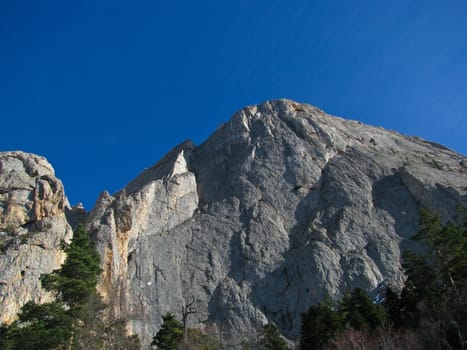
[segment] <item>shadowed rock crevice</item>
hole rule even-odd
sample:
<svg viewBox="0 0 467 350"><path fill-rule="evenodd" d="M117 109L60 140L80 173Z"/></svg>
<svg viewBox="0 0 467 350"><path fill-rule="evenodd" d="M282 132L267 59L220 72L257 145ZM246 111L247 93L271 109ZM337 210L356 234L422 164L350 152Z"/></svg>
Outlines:
<svg viewBox="0 0 467 350"><path fill-rule="evenodd" d="M404 238L409 238L418 230L418 205L417 201L406 187L398 173L384 177L375 182L373 186L372 197L374 207L378 209L386 211L390 215L394 221L394 227L396 234Z"/></svg>

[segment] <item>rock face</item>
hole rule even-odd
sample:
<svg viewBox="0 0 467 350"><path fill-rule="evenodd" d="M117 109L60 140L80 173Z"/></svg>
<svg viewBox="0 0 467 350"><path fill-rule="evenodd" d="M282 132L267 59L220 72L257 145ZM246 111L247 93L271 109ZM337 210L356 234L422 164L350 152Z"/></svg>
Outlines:
<svg viewBox="0 0 467 350"><path fill-rule="evenodd" d="M298 338L300 314L327 294L338 298L345 290L357 287L372 290L384 281L401 286L404 277L401 268L401 250L415 247L409 239L417 230L418 208L424 207L439 214L446 220L452 217L458 203L467 204L467 158L434 143L327 115L315 107L278 99L242 109L198 148L188 141L177 147L116 194L103 193L89 214L79 207L70 209L61 183L45 158L20 152L0 152L0 322L11 322L23 304L30 300L44 302L52 298L40 288L39 276L58 268L65 258L59 243L72 237L71 225L84 220L101 253L103 272L98 289L109 306L109 317L126 321L128 332L139 334L143 344L148 344L161 325L161 316L170 310L181 320L183 311L190 303L192 312L187 319L188 326L204 328L232 346L247 338L253 338L265 322L275 323L290 341Z"/></svg>
<svg viewBox="0 0 467 350"><path fill-rule="evenodd" d="M68 205L61 182L54 175L54 170L45 158L21 152L0 152L0 308L0 323L11 323L20 309L28 301L44 302L51 299L50 295L40 288L39 276L43 273L49 273L53 270L59 268L65 257L59 245L62 240L68 241L72 235L72 231L63 212Z"/></svg>
<svg viewBox="0 0 467 350"><path fill-rule="evenodd" d="M274 322L289 340L298 338L300 314L326 294L338 297L348 288L372 289L385 280L397 285L402 285L401 251L413 244L407 239L417 231L418 209L424 207L438 213L445 219L451 218L458 202L467 203L467 174L465 157L436 144L328 115L316 108L286 100L277 100L242 109L198 148L190 142L182 143L150 169L146 170L125 188L113 196L103 193L87 218L88 230L98 242L104 271L99 289L111 306L112 316L127 321L129 332L137 333L146 345L161 325L161 316L170 310L181 319L183 307L192 302L196 312L188 317L189 326L204 327L235 345L235 339L252 338L265 322ZM22 214L14 214L11 220L22 220Z"/></svg>

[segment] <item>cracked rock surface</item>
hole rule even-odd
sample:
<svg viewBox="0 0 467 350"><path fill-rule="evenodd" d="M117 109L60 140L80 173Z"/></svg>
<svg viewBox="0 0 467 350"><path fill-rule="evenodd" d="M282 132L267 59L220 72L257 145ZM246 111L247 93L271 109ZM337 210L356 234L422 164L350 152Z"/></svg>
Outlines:
<svg viewBox="0 0 467 350"><path fill-rule="evenodd" d="M62 183L54 175L54 170L45 158L22 152L0 152L0 311L0 323L8 323L12 322L23 305L28 301L45 302L51 300L51 295L41 288L39 280L41 274L51 272L59 267L66 257L60 247L60 242L69 240L72 235L72 230L65 216L65 210L68 206L68 202L64 194Z"/></svg>
<svg viewBox="0 0 467 350"><path fill-rule="evenodd" d="M182 308L194 300L195 313L188 317L189 326L205 328L235 344L235 340L254 337L264 323L273 321L290 340L298 339L300 314L326 294L337 298L348 288L358 287L371 290L384 280L400 286L404 277L401 268L401 251L413 245L408 239L417 231L418 209L424 207L439 214L446 220L453 216L457 202L467 203L467 175L465 157L437 144L328 115L314 107L287 100L276 100L242 109L200 146L196 147L189 141L178 146L154 166L146 170L123 190L114 195L103 193L88 217L88 229L96 239L103 258L104 271L100 289L112 306L113 316L128 321L128 330L140 336L147 345L160 326L162 315L171 310L180 320Z"/></svg>
<svg viewBox="0 0 467 350"><path fill-rule="evenodd" d="M198 147L188 140L176 147L152 167L146 170L116 194L102 193L89 214L79 207L70 209L61 183L45 158L21 152L0 152L0 322L11 322L24 303L30 300L47 301L51 297L40 288L39 275L58 268L65 258L59 241L71 239L71 227L84 220L100 252L103 271L98 288L109 308L108 317L126 322L128 332L138 334L145 347L160 328L162 315L169 311L181 320L183 309L190 305L192 313L187 318L188 326L202 328L224 341L226 346L236 346L244 339L255 338L265 322L274 323L290 341L298 338L302 312L327 294L337 298L346 290L358 287L372 291L383 281L402 286L401 251L416 247L410 238L417 231L418 211L421 206L441 215L443 221L452 218L458 203L467 204L467 158L440 145L360 123L331 116L314 107L287 100L275 100L242 109Z"/></svg>

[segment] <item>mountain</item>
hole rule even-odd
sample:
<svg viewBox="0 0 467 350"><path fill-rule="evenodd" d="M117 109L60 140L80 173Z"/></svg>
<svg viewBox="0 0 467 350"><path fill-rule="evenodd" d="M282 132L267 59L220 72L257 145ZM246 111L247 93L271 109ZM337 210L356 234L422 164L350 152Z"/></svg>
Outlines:
<svg viewBox="0 0 467 350"><path fill-rule="evenodd" d="M409 238L417 231L418 210L422 207L439 214L445 221L453 217L457 203L467 204L467 158L440 145L394 132L331 116L314 107L287 100L275 100L242 109L198 147L188 140L176 147L152 167L145 170L117 194L102 193L93 209L85 215L79 208L69 209L60 182L49 173L36 172L24 165L8 166L9 153L0 153L1 174L2 238L9 242L30 233L29 227L36 227L41 220L59 220L63 229L46 233L58 238L69 237L69 223L85 220L87 230L95 240L101 256L103 272L98 289L110 307L108 316L125 321L129 332L138 334L144 344L148 344L161 325L161 316L169 310L180 319L189 304L192 312L186 319L190 326L204 328L231 344L256 336L264 322L275 323L288 339L297 339L302 312L328 294L337 298L345 291L356 287L373 290L383 283L401 286L404 279L401 263L401 252L408 248L418 249ZM31 240L20 241L15 248L7 244L0 258L1 265L6 258L15 273L0 273L0 286L4 305L15 305L15 312L25 300L38 297L28 284L16 284L20 300L5 292L18 279L25 267L14 262L14 255L21 256L34 246ZM17 198L33 198L44 176L53 180L56 195L43 196L42 202L61 203L37 218L35 201L22 201ZM13 204L24 214L25 220L14 219L8 214ZM22 177L28 185L21 187L10 179ZM42 158L15 152L25 159ZM14 191L27 186L20 196ZM22 176L12 175L12 166ZM10 234L12 224L18 232ZM50 251L39 251L50 257Z"/></svg>

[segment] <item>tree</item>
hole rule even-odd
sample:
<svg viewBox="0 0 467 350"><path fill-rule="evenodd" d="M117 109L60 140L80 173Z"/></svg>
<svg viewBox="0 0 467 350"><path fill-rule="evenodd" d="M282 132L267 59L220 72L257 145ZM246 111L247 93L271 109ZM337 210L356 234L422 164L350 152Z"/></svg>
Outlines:
<svg viewBox="0 0 467 350"><path fill-rule="evenodd" d="M357 288L350 293L348 293L339 301L337 311L329 297L322 302L311 306L307 312L302 315L302 320L300 346L300 350L325 349L347 329L348 334L359 334L363 337L370 335L379 328L386 323L386 314L384 308L380 305L374 304L370 297L361 289ZM351 332L349 331L360 331L358 332Z"/></svg>
<svg viewBox="0 0 467 350"><path fill-rule="evenodd" d="M12 344L8 332L9 334L9 327L3 324L0 324L0 349L5 349L7 350L12 349Z"/></svg>
<svg viewBox="0 0 467 350"><path fill-rule="evenodd" d="M169 312L162 316L163 323L161 328L158 332L153 338L151 345L154 346L161 350L176 350L179 344L182 339L184 333L184 329L182 323L176 319L174 315Z"/></svg>
<svg viewBox="0 0 467 350"><path fill-rule="evenodd" d="M194 314L198 312L195 307L192 307L196 300L192 295L192 300L184 305L183 307L182 305L182 322L184 333L183 337L185 344L188 340L188 316L192 314Z"/></svg>
<svg viewBox="0 0 467 350"><path fill-rule="evenodd" d="M99 336L97 332L93 331L84 335L82 330L91 325L99 324L90 315L89 300L100 300L96 292L96 286L100 270L99 255L93 243L81 225L74 232L73 239L69 245L63 244L64 250L67 256L63 265L58 269L49 274L41 276L41 283L46 290L54 292L56 296L56 301L40 305L30 302L23 306L17 320L10 326L4 332L7 343L6 349L48 349L70 349L81 348L80 340L90 336L97 340Z"/></svg>
<svg viewBox="0 0 467 350"><path fill-rule="evenodd" d="M347 327L357 330L372 331L383 325L386 319L386 315L384 309L381 305L375 304L367 294L366 292L359 288L355 288L350 294L348 293L343 297L339 304L339 312L342 316Z"/></svg>
<svg viewBox="0 0 467 350"><path fill-rule="evenodd" d="M425 249L422 253L407 252L404 256L407 279L401 294L401 318L404 325L415 329L419 332L425 332L424 337L427 348L452 348L465 349L467 345L467 209L459 206L459 214L456 222L448 222L443 225L439 217L424 210L420 210L420 231L413 237L424 245Z"/></svg>
<svg viewBox="0 0 467 350"><path fill-rule="evenodd" d="M61 349L65 349L72 335L72 326L73 320L69 313L58 302L53 302L39 305L32 302L29 302L23 306L19 315L19 320L12 325L9 330L9 336L11 340L11 349L38 350Z"/></svg>
<svg viewBox="0 0 467 350"><path fill-rule="evenodd" d="M402 328L402 311L401 300L397 292L396 292L389 286L387 285L383 305L386 311L387 316L388 320L388 324L396 329Z"/></svg>
<svg viewBox="0 0 467 350"><path fill-rule="evenodd" d="M260 341L259 342L259 349L266 350L287 350L288 348L287 344L285 340L281 335L277 327L272 324L266 324L263 328Z"/></svg>
<svg viewBox="0 0 467 350"><path fill-rule="evenodd" d="M57 293L57 299L62 301L72 308L80 304L84 304L89 297L96 292L96 287L101 270L99 253L95 247L94 243L81 225L75 229L72 241L69 245L64 245L64 250L67 255L67 258L61 268L52 272L52 273L41 276L42 286L47 290Z"/></svg>
<svg viewBox="0 0 467 350"><path fill-rule="evenodd" d="M328 344L330 340L340 333L344 329L342 316L336 311L330 298L328 297L322 302L311 306L308 311L302 314L302 319L300 345L300 350L315 350L324 349Z"/></svg>
<svg viewBox="0 0 467 350"><path fill-rule="evenodd" d="M220 346L217 340L202 331L198 329L192 328L187 329L187 340L182 340L181 344L179 344L179 349L184 350L219 350Z"/></svg>
<svg viewBox="0 0 467 350"><path fill-rule="evenodd" d="M419 327L422 314L438 309L442 292L442 285L437 272L432 263L428 261L426 257L417 254L413 252L404 252L403 257L404 261L403 266L407 277L404 288L401 293L400 307L403 312L401 314L401 322L404 327Z"/></svg>

